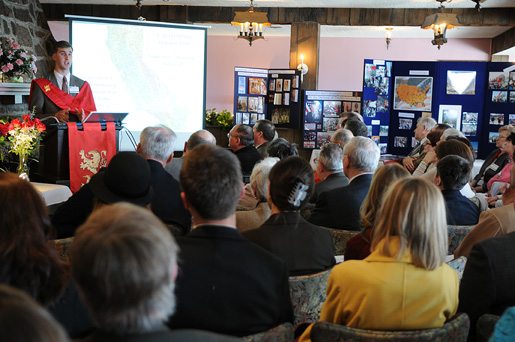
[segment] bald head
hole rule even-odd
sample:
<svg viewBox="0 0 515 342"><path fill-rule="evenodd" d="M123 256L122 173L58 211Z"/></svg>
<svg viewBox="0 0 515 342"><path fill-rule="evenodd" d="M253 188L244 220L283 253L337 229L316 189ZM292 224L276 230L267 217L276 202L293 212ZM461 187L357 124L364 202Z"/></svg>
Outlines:
<svg viewBox="0 0 515 342"><path fill-rule="evenodd" d="M201 144L211 144L216 145L216 139L213 134L206 130L201 130L194 132L190 137L187 142L186 150L190 150Z"/></svg>

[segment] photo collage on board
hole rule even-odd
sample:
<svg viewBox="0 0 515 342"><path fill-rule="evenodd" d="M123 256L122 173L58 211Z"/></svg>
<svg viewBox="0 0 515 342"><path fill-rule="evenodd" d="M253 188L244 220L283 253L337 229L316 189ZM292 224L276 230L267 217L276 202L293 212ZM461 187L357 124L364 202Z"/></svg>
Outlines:
<svg viewBox="0 0 515 342"><path fill-rule="evenodd" d="M355 111L361 114L361 92L318 91L305 91L304 105L303 136L303 148L310 149L318 149L322 146L330 141L330 137L338 128L339 118L341 113L347 111Z"/></svg>
<svg viewBox="0 0 515 342"><path fill-rule="evenodd" d="M499 135L498 130L501 126L509 124L515 124L515 110L510 110L515 107L515 71L505 72L499 71L501 72L488 72L488 89L491 93L491 99L490 97L486 100L491 102L491 109L486 118L490 126L489 137L489 143L495 144L498 136ZM509 106L509 112L505 111L507 104L514 104ZM496 108L493 111L492 108Z"/></svg>
<svg viewBox="0 0 515 342"><path fill-rule="evenodd" d="M271 120L274 125L289 125L292 121L292 105L299 103L300 76L293 71L286 73L287 70L276 70L279 72L274 72L274 70L270 70L270 76L268 80L268 105L271 109Z"/></svg>
<svg viewBox="0 0 515 342"><path fill-rule="evenodd" d="M263 77L259 74L245 73L239 73L237 76L237 100L235 116L235 124L241 124L254 125L259 120L265 119L266 108L265 104L267 93L267 78Z"/></svg>

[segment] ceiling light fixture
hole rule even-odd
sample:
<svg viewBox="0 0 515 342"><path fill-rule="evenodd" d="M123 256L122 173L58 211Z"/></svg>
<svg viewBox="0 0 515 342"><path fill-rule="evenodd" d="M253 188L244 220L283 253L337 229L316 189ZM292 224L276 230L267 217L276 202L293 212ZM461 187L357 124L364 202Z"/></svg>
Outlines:
<svg viewBox="0 0 515 342"><path fill-rule="evenodd" d="M235 11L235 15L231 25L240 27L239 35L236 37L239 38L246 39L251 47L253 41L259 39L264 39L263 32L263 26L271 26L270 22L268 22L268 17L266 12L255 11L253 3L253 0L250 0L250 8L246 11Z"/></svg>
<svg viewBox="0 0 515 342"><path fill-rule="evenodd" d="M142 0L136 0L136 5L135 5L138 10L139 14L137 20L144 21L147 19L142 16L142 6L143 8Z"/></svg>
<svg viewBox="0 0 515 342"><path fill-rule="evenodd" d="M433 45L437 45L438 49L440 49L441 45L447 43L446 33L448 29L451 29L457 26L461 26L456 14L452 13L444 13L443 11L444 9L443 2L449 2L453 0L435 0L440 3L439 12L430 15L426 17L422 25L421 24L422 29L432 29L434 32L434 39L431 41Z"/></svg>
<svg viewBox="0 0 515 342"><path fill-rule="evenodd" d="M472 0L472 2L476 3L475 8L476 10L480 11L481 7L481 3L485 2L487 0Z"/></svg>
<svg viewBox="0 0 515 342"><path fill-rule="evenodd" d="M392 39L392 35L393 27L389 27L385 28L385 33L386 47L388 51L388 49Z"/></svg>

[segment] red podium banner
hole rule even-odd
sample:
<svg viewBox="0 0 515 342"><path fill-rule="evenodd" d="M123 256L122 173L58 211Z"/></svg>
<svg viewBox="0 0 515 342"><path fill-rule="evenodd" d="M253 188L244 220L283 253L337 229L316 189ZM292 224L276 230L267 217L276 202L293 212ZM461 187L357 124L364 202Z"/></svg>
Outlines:
<svg viewBox="0 0 515 342"><path fill-rule="evenodd" d="M112 122L106 122L107 130L103 131L100 123L82 123L84 130L78 130L77 123L69 122L68 127L69 154L70 172L70 188L72 192L78 191L82 185L86 184L91 178L101 168L106 167L110 160L116 153L116 135L115 124Z"/></svg>

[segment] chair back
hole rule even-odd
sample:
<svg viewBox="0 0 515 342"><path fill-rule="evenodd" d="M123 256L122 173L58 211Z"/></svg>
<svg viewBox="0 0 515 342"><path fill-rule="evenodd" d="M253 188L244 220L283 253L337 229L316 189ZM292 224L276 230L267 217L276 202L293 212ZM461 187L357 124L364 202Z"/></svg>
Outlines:
<svg viewBox="0 0 515 342"><path fill-rule="evenodd" d="M294 320L294 326L304 323L313 323L318 321L322 305L325 301L326 297L327 282L331 269L319 273L308 275L290 277L289 279L290 295L295 319Z"/></svg>
<svg viewBox="0 0 515 342"><path fill-rule="evenodd" d="M480 316L476 324L476 342L487 342L490 338L494 331L496 323L501 317L496 315L490 314L484 314Z"/></svg>
<svg viewBox="0 0 515 342"><path fill-rule="evenodd" d="M460 244L468 233L471 231L474 226L463 226L449 225L448 228L448 254L453 254L456 249Z"/></svg>
<svg viewBox="0 0 515 342"><path fill-rule="evenodd" d="M329 231L334 245L335 255L344 255L345 253L347 242L354 236L360 233L359 231L342 230L338 229L327 228L323 227Z"/></svg>
<svg viewBox="0 0 515 342"><path fill-rule="evenodd" d="M347 341L358 342L365 341L369 342L382 341L424 342L426 341L441 342L453 341L454 342L466 342L470 325L469 317L463 313L448 321L442 328L438 328L419 330L393 331L368 330L351 328L341 325L325 322L319 322L314 325L311 334L311 341L315 342L330 341Z"/></svg>
<svg viewBox="0 0 515 342"><path fill-rule="evenodd" d="M248 342L290 342L294 340L294 331L293 327L291 323L284 323L264 332L259 333L243 337L243 341Z"/></svg>
<svg viewBox="0 0 515 342"><path fill-rule="evenodd" d="M69 238L59 239L53 240L54 245L61 260L67 263L70 263L71 248L73 240L73 236Z"/></svg>
<svg viewBox="0 0 515 342"><path fill-rule="evenodd" d="M467 260L468 259L464 256L461 256L457 258L447 262L447 264L455 270L458 274L459 279L461 280L465 267Z"/></svg>

